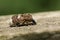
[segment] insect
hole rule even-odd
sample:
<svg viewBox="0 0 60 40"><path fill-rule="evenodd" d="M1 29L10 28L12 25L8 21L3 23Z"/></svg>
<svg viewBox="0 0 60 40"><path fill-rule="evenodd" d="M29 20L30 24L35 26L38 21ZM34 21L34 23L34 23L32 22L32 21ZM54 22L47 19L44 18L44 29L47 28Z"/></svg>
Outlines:
<svg viewBox="0 0 60 40"><path fill-rule="evenodd" d="M33 19L31 14L23 14L19 15L21 17L18 18L18 15L14 15L13 17L12 15L12 22L13 24L9 26L11 27L16 26L14 27L18 26L16 27L25 26L32 25L36 25L36 23L34 19Z"/></svg>

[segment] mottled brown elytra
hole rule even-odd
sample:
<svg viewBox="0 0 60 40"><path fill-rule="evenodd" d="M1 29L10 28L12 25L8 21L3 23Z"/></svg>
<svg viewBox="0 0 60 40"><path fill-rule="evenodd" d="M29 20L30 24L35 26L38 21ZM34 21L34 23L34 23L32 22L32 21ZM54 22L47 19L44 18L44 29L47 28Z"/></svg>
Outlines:
<svg viewBox="0 0 60 40"><path fill-rule="evenodd" d="M36 25L36 23L34 19L33 19L31 14L21 14L19 18L18 19L18 15L16 15L12 16L12 23L14 23L10 26L13 27L13 24L15 26L19 26L17 27L21 26L25 26L32 25Z"/></svg>

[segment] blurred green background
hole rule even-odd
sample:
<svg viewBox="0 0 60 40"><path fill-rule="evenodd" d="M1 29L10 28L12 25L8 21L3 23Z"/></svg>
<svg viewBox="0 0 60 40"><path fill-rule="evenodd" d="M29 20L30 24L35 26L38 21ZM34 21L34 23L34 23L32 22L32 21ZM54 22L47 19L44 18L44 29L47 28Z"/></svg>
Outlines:
<svg viewBox="0 0 60 40"><path fill-rule="evenodd" d="M0 15L13 14L17 13L15 14L20 13L25 13L38 12L49 11L60 10L60 0L0 0Z"/></svg>

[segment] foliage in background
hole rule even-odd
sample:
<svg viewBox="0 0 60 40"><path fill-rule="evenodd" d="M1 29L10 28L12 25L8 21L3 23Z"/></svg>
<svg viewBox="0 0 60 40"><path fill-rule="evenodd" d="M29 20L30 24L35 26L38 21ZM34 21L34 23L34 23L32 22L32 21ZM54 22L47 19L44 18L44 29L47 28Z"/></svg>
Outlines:
<svg viewBox="0 0 60 40"><path fill-rule="evenodd" d="M0 0L0 15L13 14L17 13L15 14L19 13L17 14L22 13L35 12L47 11L60 10L60 0Z"/></svg>

